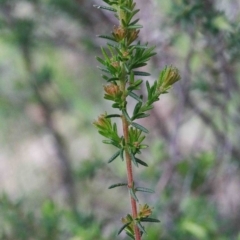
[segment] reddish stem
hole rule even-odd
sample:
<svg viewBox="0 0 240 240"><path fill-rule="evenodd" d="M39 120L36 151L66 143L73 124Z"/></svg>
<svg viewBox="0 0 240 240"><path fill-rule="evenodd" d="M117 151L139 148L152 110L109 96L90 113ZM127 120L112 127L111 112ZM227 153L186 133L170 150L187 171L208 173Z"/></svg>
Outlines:
<svg viewBox="0 0 240 240"><path fill-rule="evenodd" d="M131 157L129 153L127 148L126 147L125 152L126 166L127 170L128 186L129 189L133 187L133 175L132 166ZM125 117L123 115L122 117L123 129L123 133L125 141L126 144L128 141L128 123ZM133 219L136 219L138 214L136 201L130 194L131 205L132 211L132 215ZM134 225L134 228L135 240L141 240L141 236L139 228L138 229L137 225Z"/></svg>

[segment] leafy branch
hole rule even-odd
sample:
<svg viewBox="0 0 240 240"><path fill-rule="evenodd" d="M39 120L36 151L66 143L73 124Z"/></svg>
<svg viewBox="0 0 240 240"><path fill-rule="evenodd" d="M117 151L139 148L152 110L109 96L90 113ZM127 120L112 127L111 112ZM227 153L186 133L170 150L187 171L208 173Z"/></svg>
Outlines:
<svg viewBox="0 0 240 240"><path fill-rule="evenodd" d="M138 24L139 19L133 19L140 10L135 8L137 4L132 0L103 0L108 6L94 6L100 9L113 12L115 16L119 21L119 26L114 26L111 35L98 35L107 41L106 46L102 48L102 57L97 57L98 62L102 65L98 68L103 72L102 77L106 82L104 86L104 99L112 102L112 108L119 112L111 114L104 113L100 115L94 123L100 134L106 138L102 143L114 145L118 150L109 158L108 163L111 163L119 157L126 162L127 176L127 183L119 183L111 185L109 189L122 186L127 187L130 194L130 199L132 212L122 219L123 224L118 233L119 234L124 230L131 239L140 240L143 233L147 233L142 223L147 222L159 222L159 220L150 217L152 210L147 204L137 206L138 198L136 194L139 191L147 193L153 193L154 191L148 188L142 187L135 187L132 165L139 167L139 165L147 167L147 163L138 158L142 150L149 146L144 144L145 134L149 131L134 120L149 117L149 112L153 107L154 102L158 101L161 94L167 93L171 86L180 79L180 77L177 69L171 66L167 66L160 72L159 77L152 85L146 80L147 99L143 99L143 96L137 93L143 83L143 79L139 79L138 76L143 77L150 76L150 73L143 71L139 71L138 68L146 66L151 57L156 54L154 51L155 47L149 47L147 43L143 44L139 41L136 42L139 33L142 26ZM120 118L122 122L122 135L119 134L116 123L112 123L112 118ZM128 109L128 100L132 99L137 102L131 114Z"/></svg>

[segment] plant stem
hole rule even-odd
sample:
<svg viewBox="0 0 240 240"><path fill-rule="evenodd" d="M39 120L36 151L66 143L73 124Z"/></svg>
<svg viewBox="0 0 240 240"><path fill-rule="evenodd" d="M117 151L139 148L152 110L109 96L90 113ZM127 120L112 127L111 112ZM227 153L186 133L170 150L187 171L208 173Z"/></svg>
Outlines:
<svg viewBox="0 0 240 240"><path fill-rule="evenodd" d="M127 172L128 186L129 189L133 187L133 175L131 158L129 152L127 148L125 150L125 156ZM122 115L123 133L126 144L128 141L128 125L129 125L125 117L123 116ZM137 217L137 207L136 200L130 195L131 204L132 212L132 216L135 220ZM138 227L137 228L137 225L134 226L135 240L141 240L141 235Z"/></svg>

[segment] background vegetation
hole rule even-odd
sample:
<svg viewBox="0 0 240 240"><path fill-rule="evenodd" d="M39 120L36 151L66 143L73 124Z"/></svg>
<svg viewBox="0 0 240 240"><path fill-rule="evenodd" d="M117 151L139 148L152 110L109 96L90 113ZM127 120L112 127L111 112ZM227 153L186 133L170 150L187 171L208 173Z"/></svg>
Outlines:
<svg viewBox="0 0 240 240"><path fill-rule="evenodd" d="M92 125L93 120L110 105L104 106L102 84L95 57L99 52L102 40L96 38L97 34L108 33L116 23L114 18L106 12L95 9L91 6L102 1L76 0L0 0L0 186L1 190L0 203L0 239L9 240L43 239L100 240L115 239L120 217L129 209L127 199L121 199L122 195L106 189L112 179L125 179L125 171L116 160L114 168L106 164L106 160L113 154L113 149L102 145L102 139ZM159 69L170 63L179 68L182 78L167 96L163 96L152 112L150 120L142 123L152 132L148 137L150 150L143 152L150 168L135 175L149 183L156 192L152 198L149 194L147 201L155 207L155 212L162 223L150 227L146 239L177 240L240 240L240 180L239 176L240 150L239 146L240 134L240 101L239 97L240 77L240 1L180 0L164 1L158 0L140 1L136 3L141 10L139 16L144 27L140 35L143 40L155 45L158 53L147 68L153 75L147 80L156 79ZM119 239L126 239L123 234Z"/></svg>

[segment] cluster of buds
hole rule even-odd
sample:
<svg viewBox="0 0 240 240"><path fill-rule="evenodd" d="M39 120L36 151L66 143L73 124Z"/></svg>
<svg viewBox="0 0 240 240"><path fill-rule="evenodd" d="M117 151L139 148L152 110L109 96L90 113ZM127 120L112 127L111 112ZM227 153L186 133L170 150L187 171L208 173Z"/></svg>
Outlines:
<svg viewBox="0 0 240 240"><path fill-rule="evenodd" d="M113 30L112 34L114 38L117 42L120 42L125 39L127 40L127 44L129 45L135 40L138 38L138 33L139 35L140 30L132 29L127 29L122 26L115 26Z"/></svg>

